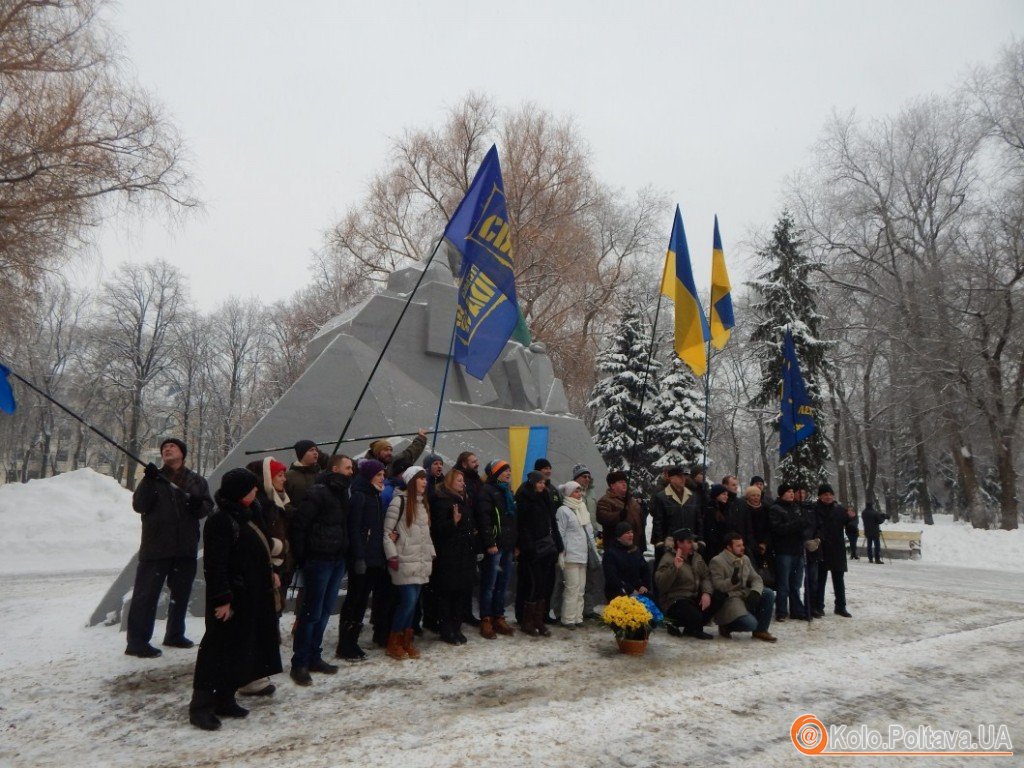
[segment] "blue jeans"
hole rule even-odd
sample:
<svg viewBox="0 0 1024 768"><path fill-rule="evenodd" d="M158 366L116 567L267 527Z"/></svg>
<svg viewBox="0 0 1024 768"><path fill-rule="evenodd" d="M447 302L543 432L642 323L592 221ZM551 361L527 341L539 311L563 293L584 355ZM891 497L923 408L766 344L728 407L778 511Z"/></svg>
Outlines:
<svg viewBox="0 0 1024 768"><path fill-rule="evenodd" d="M732 632L767 632L770 626L776 596L773 590L769 588L765 588L761 595L756 616L747 613L731 622L725 629Z"/></svg>
<svg viewBox="0 0 1024 768"><path fill-rule="evenodd" d="M506 591L512 569L513 559L513 552L509 550L501 550L493 555L486 553L481 564L480 613L481 618L494 618L503 617L505 612Z"/></svg>
<svg viewBox="0 0 1024 768"><path fill-rule="evenodd" d="M321 660L323 636L331 615L345 572L345 560L335 561L308 561L302 569L304 583L303 606L294 638L294 650L291 662L292 667L308 667Z"/></svg>
<svg viewBox="0 0 1024 768"><path fill-rule="evenodd" d="M804 615L804 607L800 598L800 590L802 585L804 573L804 559L803 555L776 554L776 578L777 582L776 607L776 615L782 617Z"/></svg>
<svg viewBox="0 0 1024 768"><path fill-rule="evenodd" d="M391 632L400 632L412 627L413 619L422 588L422 584L408 584L404 585L396 585L398 600L392 619L391 626Z"/></svg>
<svg viewBox="0 0 1024 768"><path fill-rule="evenodd" d="M866 536L866 546L869 560L880 560L880 536Z"/></svg>

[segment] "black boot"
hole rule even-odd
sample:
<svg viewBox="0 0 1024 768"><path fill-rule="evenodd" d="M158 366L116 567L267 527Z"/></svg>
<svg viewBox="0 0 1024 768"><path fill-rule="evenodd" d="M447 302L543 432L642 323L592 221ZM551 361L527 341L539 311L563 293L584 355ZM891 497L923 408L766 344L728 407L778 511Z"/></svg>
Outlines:
<svg viewBox="0 0 1024 768"><path fill-rule="evenodd" d="M453 622L449 621L441 621L439 626L440 630L440 639L444 642L451 645L459 645L461 644L456 634Z"/></svg>
<svg viewBox="0 0 1024 768"><path fill-rule="evenodd" d="M358 638L363 626L361 623L349 622L345 622L341 624L338 646L336 656L348 662L359 662L366 660L366 653L358 646Z"/></svg>
<svg viewBox="0 0 1024 768"><path fill-rule="evenodd" d="M215 699L214 713L220 717L243 718L248 715L249 710L238 705L235 699L234 690L224 694L216 694Z"/></svg>
<svg viewBox="0 0 1024 768"><path fill-rule="evenodd" d="M192 699L189 705L189 722L200 729L209 731L218 730L221 726L221 722L214 713L214 709L216 702L214 694L210 692L194 689Z"/></svg>
<svg viewBox="0 0 1024 768"><path fill-rule="evenodd" d="M547 626L548 620L548 604L546 600L535 602L535 625L540 636L549 637L551 633Z"/></svg>

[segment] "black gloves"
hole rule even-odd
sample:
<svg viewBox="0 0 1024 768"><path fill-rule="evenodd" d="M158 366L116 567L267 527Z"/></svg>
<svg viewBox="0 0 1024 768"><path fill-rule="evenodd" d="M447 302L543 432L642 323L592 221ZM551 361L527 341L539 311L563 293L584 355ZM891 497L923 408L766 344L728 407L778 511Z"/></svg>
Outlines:
<svg viewBox="0 0 1024 768"><path fill-rule="evenodd" d="M158 480L161 476L160 471L154 462L149 462L144 469L144 478L151 480Z"/></svg>

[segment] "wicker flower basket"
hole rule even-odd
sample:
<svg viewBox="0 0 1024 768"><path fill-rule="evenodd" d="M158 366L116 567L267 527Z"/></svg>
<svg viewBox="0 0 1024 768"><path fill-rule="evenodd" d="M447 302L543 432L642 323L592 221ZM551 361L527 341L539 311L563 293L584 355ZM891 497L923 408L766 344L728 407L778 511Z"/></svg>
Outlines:
<svg viewBox="0 0 1024 768"><path fill-rule="evenodd" d="M648 643L648 639L645 638L640 640L618 639L618 648L620 653L635 656L641 656L645 654Z"/></svg>

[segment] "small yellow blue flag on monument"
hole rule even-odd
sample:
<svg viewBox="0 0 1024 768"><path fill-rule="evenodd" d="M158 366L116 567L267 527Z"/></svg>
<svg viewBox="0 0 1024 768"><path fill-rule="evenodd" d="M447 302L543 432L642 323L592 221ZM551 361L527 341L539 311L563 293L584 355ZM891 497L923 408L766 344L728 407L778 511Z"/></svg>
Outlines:
<svg viewBox="0 0 1024 768"><path fill-rule="evenodd" d="M463 364L468 373L482 381L521 321L514 281L511 232L497 148L493 145L486 155L471 185L445 230L444 236L462 255L459 283L453 358L455 362Z"/></svg>
<svg viewBox="0 0 1024 768"><path fill-rule="evenodd" d="M734 325L734 317L731 296L731 288L720 235L717 214L714 221L713 251L710 308L710 331L712 345L719 350L723 349L730 337L731 330Z"/></svg>
<svg viewBox="0 0 1024 768"><path fill-rule="evenodd" d="M697 377L703 376L707 369L706 344L710 337L709 327L697 293L680 209L677 204L663 275L661 293L675 303L675 348L677 356L685 362Z"/></svg>

